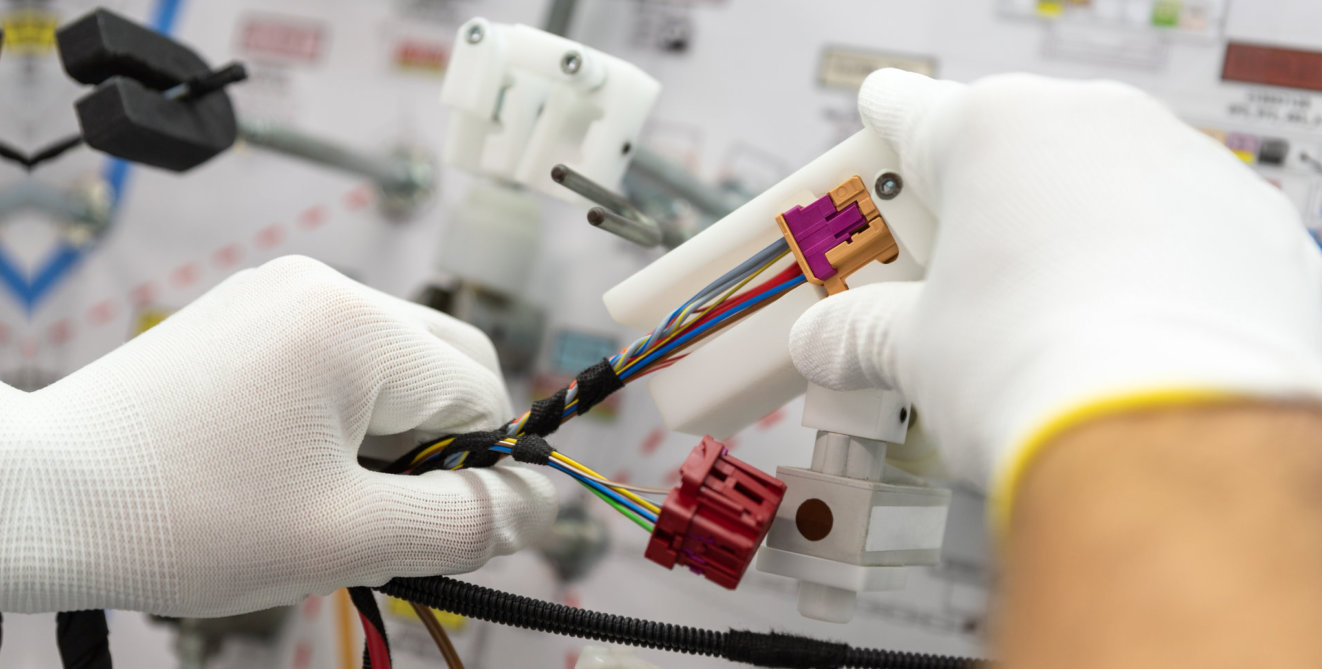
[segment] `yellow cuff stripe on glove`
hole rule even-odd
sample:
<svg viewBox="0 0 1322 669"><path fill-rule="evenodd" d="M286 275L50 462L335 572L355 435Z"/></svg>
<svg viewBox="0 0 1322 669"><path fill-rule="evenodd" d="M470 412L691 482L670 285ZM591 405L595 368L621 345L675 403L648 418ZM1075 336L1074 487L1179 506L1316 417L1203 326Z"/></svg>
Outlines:
<svg viewBox="0 0 1322 669"><path fill-rule="evenodd" d="M1230 392L1201 389L1182 389L1178 388L1107 397L1086 403L1058 414L1030 434L1023 446L1015 450L997 478L993 481L988 502L988 508L994 535L1001 538L1008 535L1015 493L1032 464L1037 461L1048 445L1070 430L1090 421L1119 414L1176 406L1192 406L1221 403L1237 400L1243 397Z"/></svg>

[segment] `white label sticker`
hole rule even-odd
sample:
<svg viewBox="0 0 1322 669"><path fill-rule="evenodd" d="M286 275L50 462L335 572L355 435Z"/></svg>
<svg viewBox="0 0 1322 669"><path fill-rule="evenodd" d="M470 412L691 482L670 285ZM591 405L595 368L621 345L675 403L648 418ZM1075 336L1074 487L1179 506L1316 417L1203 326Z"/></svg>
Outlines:
<svg viewBox="0 0 1322 669"><path fill-rule="evenodd" d="M858 90L866 76L876 70L886 68L896 68L931 76L935 75L936 65L932 58L919 55L906 55L843 47L827 47L822 54L818 71L818 81L824 86L849 90Z"/></svg>
<svg viewBox="0 0 1322 669"><path fill-rule="evenodd" d="M866 551L882 551L939 549L942 544L947 514L947 506L873 506L869 522L869 529L865 547Z"/></svg>

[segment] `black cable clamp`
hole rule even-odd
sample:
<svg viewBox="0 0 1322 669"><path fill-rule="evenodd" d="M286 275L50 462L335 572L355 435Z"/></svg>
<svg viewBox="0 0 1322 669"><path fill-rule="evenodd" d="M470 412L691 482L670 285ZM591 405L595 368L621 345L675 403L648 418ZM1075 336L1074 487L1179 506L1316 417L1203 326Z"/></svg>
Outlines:
<svg viewBox="0 0 1322 669"><path fill-rule="evenodd" d="M245 69L236 63L214 70L194 49L106 9L97 9L56 31L55 40L65 73L80 83L96 87L74 104L83 140L91 147L122 159L173 171L189 170L228 149L238 137L234 107L223 88L246 77Z"/></svg>

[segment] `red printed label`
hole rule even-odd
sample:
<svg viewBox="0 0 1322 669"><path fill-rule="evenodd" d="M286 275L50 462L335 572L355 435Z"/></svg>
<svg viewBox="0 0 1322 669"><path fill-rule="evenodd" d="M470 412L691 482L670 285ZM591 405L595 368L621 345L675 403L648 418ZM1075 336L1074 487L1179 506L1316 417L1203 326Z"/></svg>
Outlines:
<svg viewBox="0 0 1322 669"><path fill-rule="evenodd" d="M1222 75L1223 80L1269 85L1316 91L1322 91L1322 52L1317 52L1230 42L1227 46Z"/></svg>
<svg viewBox="0 0 1322 669"><path fill-rule="evenodd" d="M245 19L240 29L240 44L244 52L255 57L269 56L285 60L294 60L312 63L320 59L325 40L324 29L320 23L267 16L251 16Z"/></svg>

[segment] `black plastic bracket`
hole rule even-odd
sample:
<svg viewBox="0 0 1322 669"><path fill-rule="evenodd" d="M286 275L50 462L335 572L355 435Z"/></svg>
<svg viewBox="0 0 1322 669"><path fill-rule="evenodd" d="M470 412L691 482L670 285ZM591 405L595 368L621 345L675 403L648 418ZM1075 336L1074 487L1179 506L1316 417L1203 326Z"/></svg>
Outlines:
<svg viewBox="0 0 1322 669"><path fill-rule="evenodd" d="M84 140L93 148L130 161L176 171L187 171L231 147L237 136L237 124L232 104L223 86L243 78L242 66L231 66L221 71L230 74L217 85L217 73L192 49L110 11L98 9L56 31L56 40L64 69L74 80L97 87L74 104Z"/></svg>

